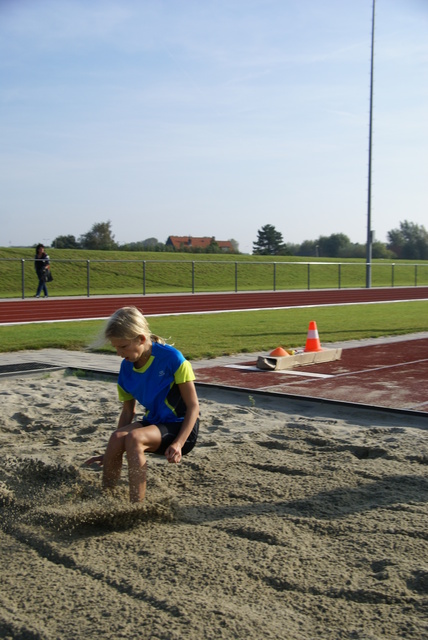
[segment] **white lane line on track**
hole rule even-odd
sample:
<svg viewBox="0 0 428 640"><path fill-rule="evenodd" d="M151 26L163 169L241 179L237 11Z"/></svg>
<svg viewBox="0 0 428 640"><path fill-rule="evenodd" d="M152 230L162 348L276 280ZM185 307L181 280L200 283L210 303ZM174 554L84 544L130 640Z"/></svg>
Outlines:
<svg viewBox="0 0 428 640"><path fill-rule="evenodd" d="M232 368L242 370L251 371L255 371L261 373L276 373L289 375L294 376L308 377L317 378L322 378L322 379L334 377L333 375L315 373L293 370L263 370L255 366L237 365L225 365L225 368Z"/></svg>

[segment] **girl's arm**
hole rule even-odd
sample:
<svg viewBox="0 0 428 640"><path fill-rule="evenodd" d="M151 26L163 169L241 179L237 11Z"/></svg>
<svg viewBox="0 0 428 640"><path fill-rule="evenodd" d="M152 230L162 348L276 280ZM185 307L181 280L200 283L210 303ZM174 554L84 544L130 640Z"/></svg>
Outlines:
<svg viewBox="0 0 428 640"><path fill-rule="evenodd" d="M181 428L177 437L170 446L166 449L165 454L169 462L177 463L180 462L182 455L181 450L192 430L199 415L199 404L195 386L193 381L188 381L178 385L180 393L186 406L186 413Z"/></svg>
<svg viewBox="0 0 428 640"><path fill-rule="evenodd" d="M135 410L136 402L135 398L130 400L127 400L123 402L122 410L119 419L118 424L118 428L131 424L135 415Z"/></svg>

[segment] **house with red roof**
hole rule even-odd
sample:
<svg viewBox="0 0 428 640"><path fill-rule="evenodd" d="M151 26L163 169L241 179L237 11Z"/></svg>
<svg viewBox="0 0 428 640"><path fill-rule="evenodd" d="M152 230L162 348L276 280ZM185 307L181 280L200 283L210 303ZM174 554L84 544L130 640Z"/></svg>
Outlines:
<svg viewBox="0 0 428 640"><path fill-rule="evenodd" d="M194 250L205 251L213 244L217 245L221 252L228 253L236 253L235 247L231 241L220 241L215 239L215 237L203 237L181 236L169 236L166 242L166 246L172 248L177 251L190 251Z"/></svg>

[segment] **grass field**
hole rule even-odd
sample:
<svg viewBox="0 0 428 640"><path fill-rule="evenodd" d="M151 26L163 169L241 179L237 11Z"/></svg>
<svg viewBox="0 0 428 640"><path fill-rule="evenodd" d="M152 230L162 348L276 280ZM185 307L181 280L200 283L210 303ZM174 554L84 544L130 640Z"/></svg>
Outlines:
<svg viewBox="0 0 428 640"><path fill-rule="evenodd" d="M365 287L366 270L365 261L349 260L313 259L283 256L264 256L108 251L93 251L48 249L54 281L48 285L50 296L99 295L229 291L358 288ZM34 295L37 283L34 267L34 249L0 248L0 298L29 297ZM376 259L372 265L372 287L428 285L428 261L413 262L399 261L394 264Z"/></svg>
<svg viewBox="0 0 428 640"><path fill-rule="evenodd" d="M190 359L210 358L237 353L246 353L271 350L279 346L291 348L305 345L309 321L316 320L321 342L322 343L386 336L393 336L428 331L428 301L410 302L274 310L157 317L149 318L151 330L174 344ZM0 326L0 351L5 352L30 349L55 348L77 350L86 348L99 336L104 322L96 321L59 322L9 326ZM106 346L107 351L113 350Z"/></svg>

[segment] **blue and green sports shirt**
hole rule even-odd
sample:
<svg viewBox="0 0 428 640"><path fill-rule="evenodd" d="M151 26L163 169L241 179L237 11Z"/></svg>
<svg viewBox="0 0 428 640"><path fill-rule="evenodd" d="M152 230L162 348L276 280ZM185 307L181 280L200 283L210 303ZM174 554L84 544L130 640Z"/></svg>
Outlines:
<svg viewBox="0 0 428 640"><path fill-rule="evenodd" d="M154 424L182 421L186 412L186 408L177 385L196 379L191 365L175 347L153 342L151 355L147 363L141 369L135 369L133 363L122 360L118 381L118 388L119 400L123 402L127 400L136 399L145 409L145 418Z"/></svg>

